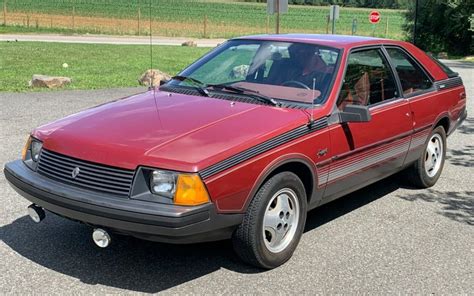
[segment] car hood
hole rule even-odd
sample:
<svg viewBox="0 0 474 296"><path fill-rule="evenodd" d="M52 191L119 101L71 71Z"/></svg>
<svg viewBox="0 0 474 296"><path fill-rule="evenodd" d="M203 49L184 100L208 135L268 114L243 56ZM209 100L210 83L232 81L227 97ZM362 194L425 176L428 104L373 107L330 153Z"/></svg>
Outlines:
<svg viewBox="0 0 474 296"><path fill-rule="evenodd" d="M301 125L307 120L307 115L301 110L268 106L237 102L233 103L225 100L157 91L144 93L92 108L40 127L33 131L33 135L44 142L44 148L76 158L118 167L133 169L141 165L188 172L195 172L244 150L274 136Z"/></svg>

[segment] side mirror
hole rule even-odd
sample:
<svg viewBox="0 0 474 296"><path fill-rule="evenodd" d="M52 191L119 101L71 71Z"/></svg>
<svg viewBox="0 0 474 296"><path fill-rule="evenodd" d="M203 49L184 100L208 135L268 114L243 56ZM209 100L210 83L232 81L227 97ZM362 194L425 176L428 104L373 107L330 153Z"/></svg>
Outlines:
<svg viewBox="0 0 474 296"><path fill-rule="evenodd" d="M370 112L368 106L352 105L346 105L343 110L343 111L339 113L339 118L341 123L352 122L367 122L371 120L371 117Z"/></svg>

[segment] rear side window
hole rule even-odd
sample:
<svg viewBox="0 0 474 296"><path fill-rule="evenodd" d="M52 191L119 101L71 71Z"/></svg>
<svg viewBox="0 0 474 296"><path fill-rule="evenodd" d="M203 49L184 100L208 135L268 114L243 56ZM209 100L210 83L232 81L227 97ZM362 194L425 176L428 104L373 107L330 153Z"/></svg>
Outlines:
<svg viewBox="0 0 474 296"><path fill-rule="evenodd" d="M380 49L369 49L354 52L350 54L342 87L338 100L337 106L342 111L347 104L366 106L375 104L380 102L398 97L395 80L391 70L385 58Z"/></svg>
<svg viewBox="0 0 474 296"><path fill-rule="evenodd" d="M432 83L430 79L416 62L402 50L395 48L387 48L387 51L395 67L400 80L404 95L410 95L410 94L428 89L432 87Z"/></svg>

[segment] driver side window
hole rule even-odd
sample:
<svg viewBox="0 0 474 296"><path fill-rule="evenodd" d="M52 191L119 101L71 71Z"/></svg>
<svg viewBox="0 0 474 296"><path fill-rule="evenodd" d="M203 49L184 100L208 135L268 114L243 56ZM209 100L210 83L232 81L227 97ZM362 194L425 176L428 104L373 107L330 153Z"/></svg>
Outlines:
<svg viewBox="0 0 474 296"><path fill-rule="evenodd" d="M228 83L245 80L251 63L255 55L259 48L259 44L246 44L228 48L212 60L194 72L193 77L201 81L211 81L217 84L224 83Z"/></svg>
<svg viewBox="0 0 474 296"><path fill-rule="evenodd" d="M345 76L340 94L337 103L337 107L342 111L347 104L360 105L365 106L378 103L387 100L398 97L397 89L394 77L389 65L380 49L371 49L353 52L349 55Z"/></svg>

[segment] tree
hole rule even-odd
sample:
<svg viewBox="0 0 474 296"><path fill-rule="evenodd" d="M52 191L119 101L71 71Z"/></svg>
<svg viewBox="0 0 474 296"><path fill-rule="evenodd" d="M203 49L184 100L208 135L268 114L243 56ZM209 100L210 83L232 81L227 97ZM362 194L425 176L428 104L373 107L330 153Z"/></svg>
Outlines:
<svg viewBox="0 0 474 296"><path fill-rule="evenodd" d="M435 52L445 51L454 54L465 55L473 53L472 43L473 41L473 32L469 30L470 26L469 18L473 12L474 4L471 0L418 0L418 7L416 31L416 36L413 37L414 30L416 1L408 1L408 9L405 15L406 21L404 28L410 41L414 41L416 45L426 51Z"/></svg>

